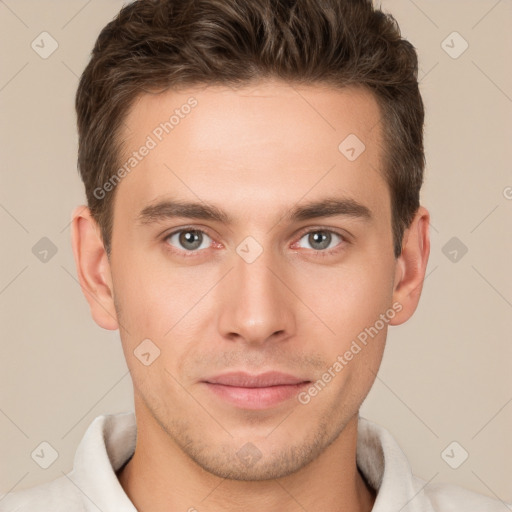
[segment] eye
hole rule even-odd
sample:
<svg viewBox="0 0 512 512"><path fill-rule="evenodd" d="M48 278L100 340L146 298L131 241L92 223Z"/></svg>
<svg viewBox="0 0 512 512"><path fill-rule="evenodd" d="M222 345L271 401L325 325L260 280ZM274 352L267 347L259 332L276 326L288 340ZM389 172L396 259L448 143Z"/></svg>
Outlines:
<svg viewBox="0 0 512 512"><path fill-rule="evenodd" d="M318 251L323 251L327 249L332 249L345 240L341 235L329 230L314 230L316 231L311 231L302 236L298 243L299 247L312 249ZM309 246L303 246L303 239Z"/></svg>
<svg viewBox="0 0 512 512"><path fill-rule="evenodd" d="M208 248L212 240L207 234L200 230L192 229L182 229L169 235L164 239L171 245L178 249L190 252L196 251L203 249Z"/></svg>

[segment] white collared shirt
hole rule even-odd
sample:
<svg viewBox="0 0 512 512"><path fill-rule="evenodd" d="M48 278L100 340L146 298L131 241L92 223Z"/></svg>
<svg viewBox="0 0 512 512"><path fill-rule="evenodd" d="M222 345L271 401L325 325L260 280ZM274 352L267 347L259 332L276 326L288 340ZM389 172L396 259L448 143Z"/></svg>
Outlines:
<svg viewBox="0 0 512 512"><path fill-rule="evenodd" d="M134 453L136 438L136 426L134 413L98 416L89 426L76 452L73 470L68 474L48 483L29 489L9 494L0 499L0 512L121 512L137 512L117 479L116 472ZM430 484L412 475L411 469L404 454L389 432L371 421L359 417L358 429L357 464L369 483L378 492L372 512L505 512L510 505L472 492L456 486L443 484Z"/></svg>

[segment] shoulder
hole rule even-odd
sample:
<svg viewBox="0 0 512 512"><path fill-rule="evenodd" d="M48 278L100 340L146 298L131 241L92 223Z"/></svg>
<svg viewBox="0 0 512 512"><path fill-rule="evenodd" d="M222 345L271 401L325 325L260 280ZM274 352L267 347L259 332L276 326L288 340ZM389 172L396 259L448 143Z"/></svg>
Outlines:
<svg viewBox="0 0 512 512"><path fill-rule="evenodd" d="M432 508L437 512L502 512L508 509L509 505L502 501L488 497L455 485L439 483L437 484L430 484L425 487L424 492L426 496L432 504Z"/></svg>
<svg viewBox="0 0 512 512"><path fill-rule="evenodd" d="M55 480L28 489L10 493L0 498L0 512L79 512L86 511L83 502L83 497L80 492L65 475Z"/></svg>
<svg viewBox="0 0 512 512"><path fill-rule="evenodd" d="M370 485L377 490L377 498L374 512L389 511L391 502L394 508L409 512L503 512L512 510L512 505L497 499L488 497L452 484L438 483L430 483L414 475L410 465L404 453L390 432L383 427L367 419L360 417L358 427L357 462L359 468Z"/></svg>

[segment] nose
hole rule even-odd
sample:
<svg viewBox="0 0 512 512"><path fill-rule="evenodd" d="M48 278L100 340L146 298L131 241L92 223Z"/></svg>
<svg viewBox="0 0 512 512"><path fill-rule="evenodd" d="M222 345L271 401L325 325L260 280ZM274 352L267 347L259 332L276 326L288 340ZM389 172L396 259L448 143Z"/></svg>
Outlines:
<svg viewBox="0 0 512 512"><path fill-rule="evenodd" d="M286 274L282 266L278 266L268 251L264 251L257 259L250 264L234 253L234 267L227 277L218 297L220 301L219 308L220 313L218 326L220 334L226 339L234 341L242 341L248 344L263 344L269 342L283 341L295 333L296 321L294 306L295 297L286 286Z"/></svg>

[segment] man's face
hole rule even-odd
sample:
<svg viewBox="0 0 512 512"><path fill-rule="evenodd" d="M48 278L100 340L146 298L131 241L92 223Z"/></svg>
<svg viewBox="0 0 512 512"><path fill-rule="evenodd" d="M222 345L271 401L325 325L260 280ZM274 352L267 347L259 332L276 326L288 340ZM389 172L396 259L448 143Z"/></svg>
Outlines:
<svg viewBox="0 0 512 512"><path fill-rule="evenodd" d="M283 476L304 467L327 448L356 414L373 382L381 360L392 303L396 261L393 254L390 196L382 171L382 134L378 107L373 95L360 89L298 88L273 81L237 90L221 87L142 95L126 119L123 163L144 144L151 148L119 184L115 196L111 264L114 297L124 351L133 378L138 424L165 434L167 439L207 470L219 476L242 479L263 479ZM178 108L172 129L161 127Z"/></svg>

